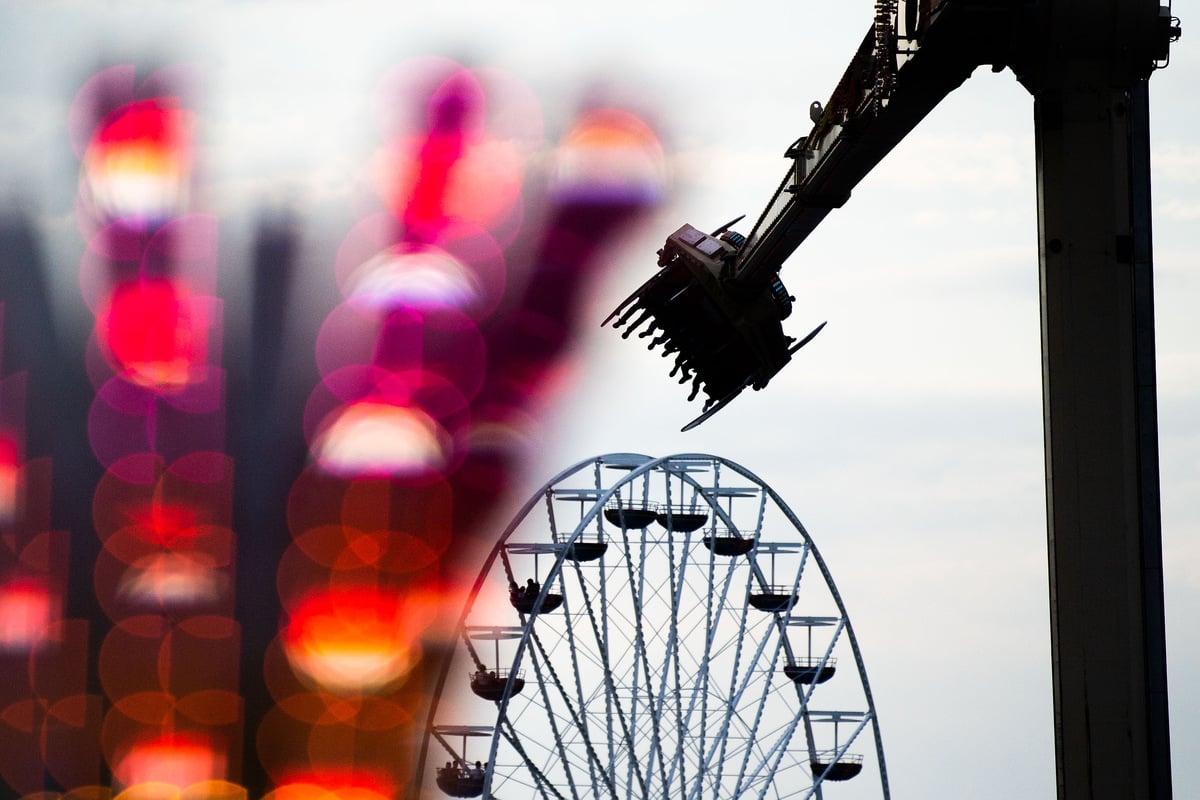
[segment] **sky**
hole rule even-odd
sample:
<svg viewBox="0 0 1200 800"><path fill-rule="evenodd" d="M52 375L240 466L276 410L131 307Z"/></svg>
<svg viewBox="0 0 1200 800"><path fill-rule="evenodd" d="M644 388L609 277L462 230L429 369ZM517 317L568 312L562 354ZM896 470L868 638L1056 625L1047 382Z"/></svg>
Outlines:
<svg viewBox="0 0 1200 800"><path fill-rule="evenodd" d="M550 137L582 103L601 98L631 107L658 128L670 176L659 210L617 240L581 311L578 357L545 420L525 484L530 492L567 465L603 452L712 453L746 466L784 497L820 547L853 620L872 685L895 797L1052 798L1054 786L1032 99L1010 74L981 70L939 106L825 221L788 262L782 277L797 301L786 331L798 337L826 319L828 327L762 392L747 393L695 431L678 432L699 410L667 376L667 363L598 323L651 273L664 237L685 222L706 229L762 209L787 167L783 150L809 128L808 104L826 100L871 22L873 3L689 2L574 4L459 2L443 4L336 2L25 2L0 0L0 207L32 214L53 265L52 285L65 321L78 294L71 274L81 247L72 219L77 164L66 142L66 109L84 77L107 63L195 64L209 207L221 217L225 252L245 248L261 211L289 209L305 232L304 266L312 276L331 267L337 243L349 227L376 136L372 91L387 70L414 56L435 55L500 67L522 80L540 100ZM1200 248L1200 141L1194 92L1200 65L1185 19L1169 66L1150 79L1161 485L1174 793L1200 797L1200 768L1187 756L1200 750L1200 628L1200 325L1195 314L1200 295L1192 254Z"/></svg>

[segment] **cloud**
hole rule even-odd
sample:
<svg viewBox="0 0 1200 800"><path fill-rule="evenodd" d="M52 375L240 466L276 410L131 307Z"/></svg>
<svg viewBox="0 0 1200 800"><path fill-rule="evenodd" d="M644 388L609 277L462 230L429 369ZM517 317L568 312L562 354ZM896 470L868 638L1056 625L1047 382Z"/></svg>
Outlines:
<svg viewBox="0 0 1200 800"><path fill-rule="evenodd" d="M1200 145L1190 142L1169 141L1165 142L1154 141L1151 148L1151 160L1154 184L1192 184L1200 182Z"/></svg>
<svg viewBox="0 0 1200 800"><path fill-rule="evenodd" d="M1184 222L1190 222L1200 219L1200 202L1183 199L1173 198L1155 203L1155 213L1168 220Z"/></svg>

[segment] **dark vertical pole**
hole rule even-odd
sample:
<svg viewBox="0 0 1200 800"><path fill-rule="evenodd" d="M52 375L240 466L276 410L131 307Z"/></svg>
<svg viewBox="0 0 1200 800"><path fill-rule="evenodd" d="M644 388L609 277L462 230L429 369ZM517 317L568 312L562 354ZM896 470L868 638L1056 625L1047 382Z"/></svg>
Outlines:
<svg viewBox="0 0 1200 800"><path fill-rule="evenodd" d="M1134 81L1131 88L1114 88L1103 63L1072 62L1055 71L1035 93L1035 105L1052 650L1058 793L1060 800L1167 800L1171 795L1166 679L1153 327L1147 97L1145 81Z"/></svg>
<svg viewBox="0 0 1200 800"><path fill-rule="evenodd" d="M262 222L257 228L252 267L252 299L248 332L243 328L226 337L229 380L229 437L237 475L234 498L234 527L238 542L236 572L236 609L242 632L240 689L244 702L244 729L241 782L251 797L262 797L272 787L257 747L256 732L273 705L263 670L263 655L277 634L281 611L275 580L278 565L290 539L285 516L290 483L303 468L305 453L301 430L303 395L280 389L280 384L291 385L282 372L283 343L288 324L286 306L290 298L298 244L288 219Z"/></svg>

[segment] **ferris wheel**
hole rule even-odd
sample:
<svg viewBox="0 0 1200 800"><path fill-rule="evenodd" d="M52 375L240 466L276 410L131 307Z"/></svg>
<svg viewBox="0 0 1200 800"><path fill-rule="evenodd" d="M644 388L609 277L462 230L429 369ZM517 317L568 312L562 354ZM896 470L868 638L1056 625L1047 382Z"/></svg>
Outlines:
<svg viewBox="0 0 1200 800"><path fill-rule="evenodd" d="M584 461L560 473L531 497L500 536L483 566L462 611L454 653L438 679L418 769L418 795L542 800L767 798L890 797L877 716L854 632L830 573L803 526L777 494L747 469L717 456L691 454L657 458L633 454L611 454Z"/></svg>

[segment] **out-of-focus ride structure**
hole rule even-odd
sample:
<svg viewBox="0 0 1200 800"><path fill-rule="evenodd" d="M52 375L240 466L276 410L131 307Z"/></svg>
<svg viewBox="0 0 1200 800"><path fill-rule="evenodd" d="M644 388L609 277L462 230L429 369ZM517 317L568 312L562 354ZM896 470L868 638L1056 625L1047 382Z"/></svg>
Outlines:
<svg viewBox="0 0 1200 800"><path fill-rule="evenodd" d="M811 105L812 130L788 148L789 171L747 236L722 227L710 235L686 225L670 236L659 255L660 270L606 319L661 344L687 382L708 395L698 424L747 387L763 388L801 344L783 333L781 322L792 308L778 275L783 263L829 212L847 202L852 188L933 108L980 66L1010 70L1034 97L1037 173L1054 703L1059 798L1169 798L1171 793L1158 476L1151 230L1148 78L1168 61L1170 44L1180 36L1179 22L1160 0L877 0L873 24L827 103Z"/></svg>
<svg viewBox="0 0 1200 800"><path fill-rule="evenodd" d="M875 709L854 631L828 569L801 523L773 490L745 468L721 458L693 453L662 458L611 453L573 465L534 493L495 543L463 610L455 648L438 682L417 779L451 797L613 798L821 798L831 782L878 780L880 797L890 797Z"/></svg>

